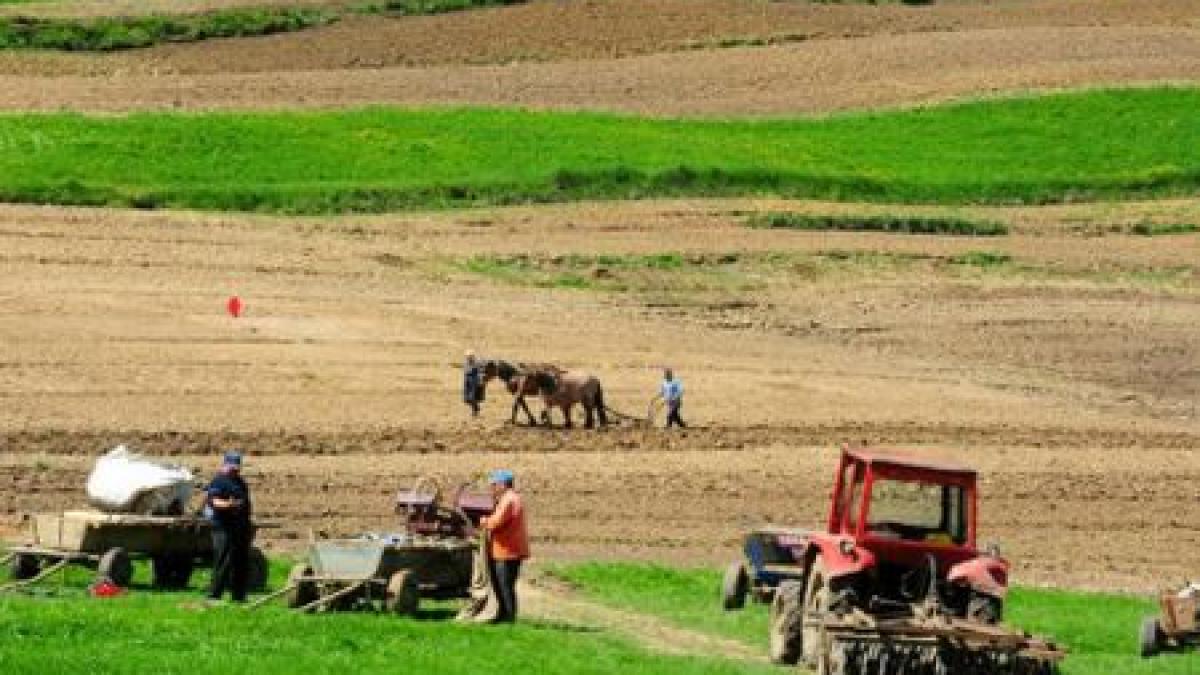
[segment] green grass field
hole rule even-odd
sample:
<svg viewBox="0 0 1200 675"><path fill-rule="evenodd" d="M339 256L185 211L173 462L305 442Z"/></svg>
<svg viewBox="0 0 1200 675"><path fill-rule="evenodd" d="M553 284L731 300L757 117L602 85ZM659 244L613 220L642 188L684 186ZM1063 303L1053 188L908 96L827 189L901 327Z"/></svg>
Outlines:
<svg viewBox="0 0 1200 675"><path fill-rule="evenodd" d="M732 675L736 673L771 673L771 669L713 658L688 658L651 653L619 636L582 627L527 620L515 626L472 626L453 623L454 603L434 604L415 619L368 613L297 615L276 604L251 612L232 606L204 610L196 607L201 592L156 593L140 587L127 596L111 599L91 599L82 592L89 573L77 570L62 587L49 583L36 597L1 596L0 605L0 671L7 675L75 673L192 675L244 672L260 675L306 673L427 673L476 675L480 673L564 673L658 675ZM275 569L274 582L281 585L284 574L282 568Z"/></svg>
<svg viewBox="0 0 1200 675"><path fill-rule="evenodd" d="M71 114L17 114L0 116L0 201L313 213L359 212L584 199L623 199L662 196L768 195L862 201L969 203L1036 203L1084 199L1196 194L1200 187L1200 89L1162 88L1076 93L814 119L758 121L660 120L596 114L486 109L407 110L380 108L341 112L142 114L114 117Z"/></svg>
<svg viewBox="0 0 1200 675"><path fill-rule="evenodd" d="M1157 612L1152 598L1051 590L1017 589L1010 594L1006 610L1006 622L1037 634L1053 638L1071 652L1061 668L1064 675L1192 675L1200 671L1200 653L1167 654L1144 660L1137 655L1137 632L1142 618ZM765 648L767 610L765 606L751 604L743 611L725 612L719 609L720 572L706 569L680 569L642 564L595 563L555 567L553 573L577 586L585 594L601 602L657 616L689 628L735 638Z"/></svg>
<svg viewBox="0 0 1200 675"><path fill-rule="evenodd" d="M249 612L233 606L198 609L204 577L198 573L191 591L160 593L148 590L143 568L130 595L113 599L92 599L83 592L91 573L76 569L64 581L43 584L33 595L0 595L0 673L215 673L245 671L257 673L437 672L446 674L489 672L679 674L772 673L779 669L717 658L667 656L645 650L627 636L608 628L529 620L512 627L465 626L452 622L455 603L426 603L417 619L365 613L300 616L275 605ZM1140 674L1183 675L1200 670L1200 654L1165 654L1145 661L1136 655L1136 629L1142 617L1155 611L1148 598L1051 590L1016 589L1007 604L1007 622L1051 638L1070 649L1062 671L1067 675ZM724 612L718 606L719 571L707 569L680 569L640 563L586 563L554 565L549 571L594 601L651 616L681 627L737 640L765 651L766 607L752 604L742 611ZM276 561L271 579L276 588L285 581L287 562Z"/></svg>

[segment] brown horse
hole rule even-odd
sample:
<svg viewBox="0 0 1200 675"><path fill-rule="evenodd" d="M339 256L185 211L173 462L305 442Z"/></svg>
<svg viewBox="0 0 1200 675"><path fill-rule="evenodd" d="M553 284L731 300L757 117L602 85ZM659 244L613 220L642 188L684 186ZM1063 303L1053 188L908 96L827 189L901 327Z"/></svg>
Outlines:
<svg viewBox="0 0 1200 675"><path fill-rule="evenodd" d="M556 367L548 364L512 364L506 361L495 359L490 359L483 362L483 384L497 378L504 382L507 389L514 397L510 421L516 423L518 410L524 410L530 426L536 426L537 422L525 400L525 396L537 396L543 393L542 387L552 387L554 374L564 372ZM543 411L541 416L544 422L548 419L547 411Z"/></svg>
<svg viewBox="0 0 1200 675"><path fill-rule="evenodd" d="M585 415L584 428L594 428L597 418L601 426L606 426L608 421L602 386L598 378L588 373L579 371L560 371L553 374L546 373L534 374L542 377L539 387L546 409L543 415L544 421L549 425L549 409L556 407L562 410L566 429L572 427L572 409L577 403L583 407Z"/></svg>
<svg viewBox="0 0 1200 675"><path fill-rule="evenodd" d="M563 412L565 427L572 427L572 409L578 403L584 408L586 428L594 428L597 418L602 426L608 424L601 383L594 375L576 371L566 371L549 364L519 364L515 366L504 361L490 360L483 365L484 383L496 377L504 381L508 390L514 397L511 420L515 424L518 409L524 410L531 426L536 426L536 421L525 400L525 396L541 396L545 407L540 418L548 427L551 423L549 412L551 408L558 408Z"/></svg>

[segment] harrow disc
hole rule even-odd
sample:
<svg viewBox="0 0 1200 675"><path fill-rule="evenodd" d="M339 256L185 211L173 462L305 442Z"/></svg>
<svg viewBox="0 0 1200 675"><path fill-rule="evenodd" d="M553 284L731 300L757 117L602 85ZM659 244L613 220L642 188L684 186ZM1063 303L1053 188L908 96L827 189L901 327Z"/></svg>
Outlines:
<svg viewBox="0 0 1200 675"><path fill-rule="evenodd" d="M1055 675L1058 671L1056 660L1012 651L967 646L943 640L934 642L837 637L831 642L828 660L830 675Z"/></svg>

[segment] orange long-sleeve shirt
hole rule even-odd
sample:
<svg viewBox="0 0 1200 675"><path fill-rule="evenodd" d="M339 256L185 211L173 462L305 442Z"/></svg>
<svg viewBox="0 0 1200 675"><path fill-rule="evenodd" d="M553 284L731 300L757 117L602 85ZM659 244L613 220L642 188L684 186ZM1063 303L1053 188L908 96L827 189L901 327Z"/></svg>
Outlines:
<svg viewBox="0 0 1200 675"><path fill-rule="evenodd" d="M530 551L523 503L520 495L510 488L500 496L494 512L481 520L481 524L491 532L491 554L494 560L522 560L530 557Z"/></svg>

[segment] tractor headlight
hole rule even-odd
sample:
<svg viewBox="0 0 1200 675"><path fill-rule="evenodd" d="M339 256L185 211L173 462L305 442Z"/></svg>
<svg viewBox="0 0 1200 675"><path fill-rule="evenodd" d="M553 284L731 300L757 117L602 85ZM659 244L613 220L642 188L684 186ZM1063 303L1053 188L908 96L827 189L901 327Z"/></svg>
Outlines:
<svg viewBox="0 0 1200 675"><path fill-rule="evenodd" d="M856 548L854 542L849 539L842 539L839 543L839 548L841 553L846 556L853 556Z"/></svg>

